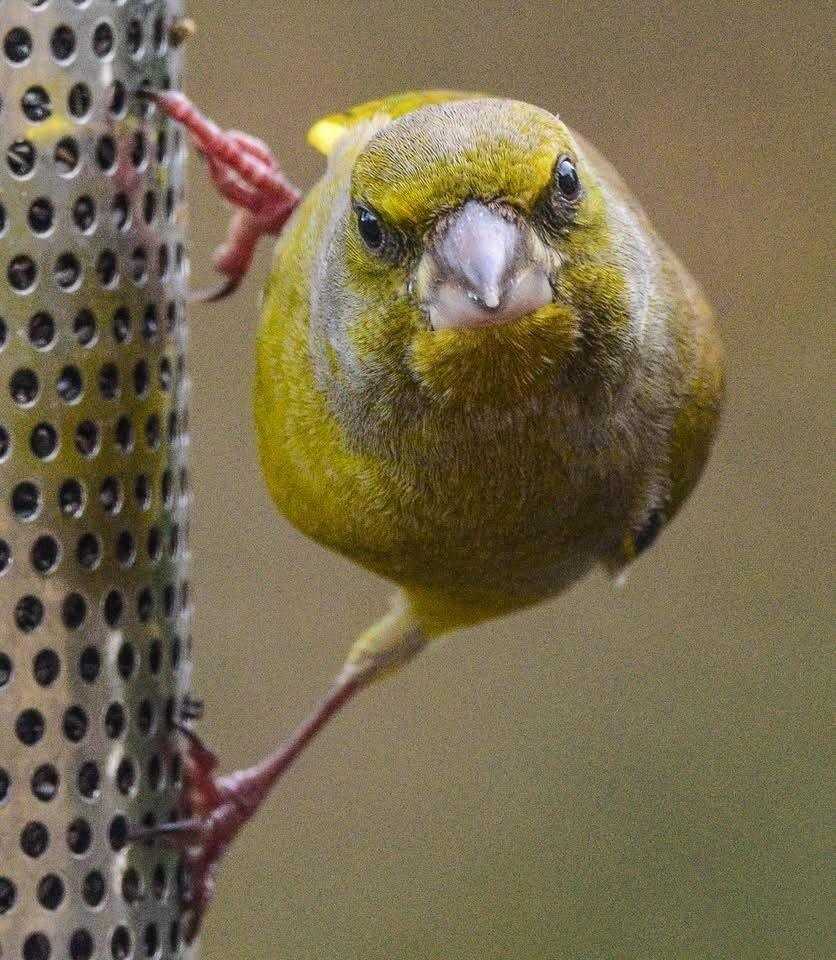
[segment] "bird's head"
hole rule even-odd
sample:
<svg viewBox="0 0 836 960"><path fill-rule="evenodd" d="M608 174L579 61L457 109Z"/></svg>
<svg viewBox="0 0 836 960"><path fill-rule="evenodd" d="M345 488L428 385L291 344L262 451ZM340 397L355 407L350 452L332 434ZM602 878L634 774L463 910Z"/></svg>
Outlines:
<svg viewBox="0 0 836 960"><path fill-rule="evenodd" d="M604 301L611 316L605 322L620 323L623 283L607 261L608 234L602 193L572 134L555 115L521 102L480 98L430 104L372 127L354 153L347 188L325 256L326 309L335 356L349 358L354 373L376 376L406 376L428 395L441 401L464 399L505 402L558 374L582 347L586 319Z"/></svg>

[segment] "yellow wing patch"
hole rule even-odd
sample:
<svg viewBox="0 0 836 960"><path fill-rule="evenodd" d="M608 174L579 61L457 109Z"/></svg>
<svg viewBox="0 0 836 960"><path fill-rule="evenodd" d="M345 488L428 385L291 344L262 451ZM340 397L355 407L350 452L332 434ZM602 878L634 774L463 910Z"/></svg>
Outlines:
<svg viewBox="0 0 836 960"><path fill-rule="evenodd" d="M387 117L392 120L425 106L450 101L476 99L486 95L473 92L466 92L447 90L431 90L406 92L360 104L343 112L328 115L317 121L310 129L307 136L308 142L325 156L329 156L346 131L359 124L379 116Z"/></svg>

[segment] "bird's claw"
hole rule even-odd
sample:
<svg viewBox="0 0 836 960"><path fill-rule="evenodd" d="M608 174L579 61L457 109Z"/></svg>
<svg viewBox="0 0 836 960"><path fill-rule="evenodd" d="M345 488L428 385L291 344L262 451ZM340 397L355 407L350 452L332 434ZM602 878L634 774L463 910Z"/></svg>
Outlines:
<svg viewBox="0 0 836 960"><path fill-rule="evenodd" d="M214 893L216 873L227 849L252 812L238 797L246 794L246 784L233 777L219 778L214 774L218 766L218 757L191 729L182 724L175 724L176 728L187 741L183 762L183 785L178 820L132 831L131 841L138 842L164 837L183 852L185 881L181 902L182 911L185 918L184 937L190 944L198 934L204 915Z"/></svg>
<svg viewBox="0 0 836 960"><path fill-rule="evenodd" d="M206 160L211 179L220 193L235 209L225 242L215 254L215 266L225 279L214 288L189 294L191 302L213 302L228 296L238 287L249 269L257 242L264 234L277 235L299 203L301 194L282 173L271 151L263 141L238 131L224 131L201 113L182 93L175 91L155 91L142 88L137 92L140 97L151 101L169 118L182 124L194 139L197 148Z"/></svg>

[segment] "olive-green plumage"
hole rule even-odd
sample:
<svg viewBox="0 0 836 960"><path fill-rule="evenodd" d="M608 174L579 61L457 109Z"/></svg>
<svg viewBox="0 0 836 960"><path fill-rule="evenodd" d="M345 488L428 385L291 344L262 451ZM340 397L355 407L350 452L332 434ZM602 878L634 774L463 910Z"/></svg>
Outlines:
<svg viewBox="0 0 836 960"><path fill-rule="evenodd" d="M398 662L417 650L428 637L554 596L598 563L617 573L676 512L699 478L717 423L723 392L722 355L708 307L692 279L657 234L609 164L554 115L523 103L436 91L391 97L321 121L311 132L312 143L329 152L327 171L286 227L277 249L258 336L255 414L264 473L278 508L305 533L402 586L399 608L358 641L351 658ZM528 244L524 266L546 270L550 300L506 322L433 328L427 308L449 309L432 291L444 290L444 243L452 244L458 214L471 201L479 202L478 216L504 223ZM558 158L568 158L579 176L579 192L567 199L556 186ZM386 242L372 251L358 227L358 211L371 210Z"/></svg>

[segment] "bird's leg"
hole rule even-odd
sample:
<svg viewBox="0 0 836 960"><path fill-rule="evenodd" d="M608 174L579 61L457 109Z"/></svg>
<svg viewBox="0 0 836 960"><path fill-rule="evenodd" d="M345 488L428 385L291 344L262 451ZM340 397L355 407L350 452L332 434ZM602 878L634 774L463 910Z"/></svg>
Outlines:
<svg viewBox="0 0 836 960"><path fill-rule="evenodd" d="M285 742L258 764L223 777L216 776L217 758L189 728L179 725L179 729L187 739L183 770L184 776L180 820L132 832L131 841L142 841L165 835L175 840L184 850L187 884L183 900L184 911L189 914L185 934L188 941L194 940L214 890L216 873L222 858L240 830L258 810L271 789L322 728L362 689L374 680L397 670L416 655L427 642L426 632L403 596L397 595L388 613L357 638L341 671L329 691Z"/></svg>
<svg viewBox="0 0 836 960"><path fill-rule="evenodd" d="M184 850L187 880L183 906L188 915L185 936L190 943L195 937L214 890L216 873L224 854L240 830L258 810L272 787L315 736L340 709L379 672L373 660L362 665L347 664L331 688L310 714L281 746L255 766L221 777L216 776L217 758L190 729L178 727L187 739L184 764L183 818L179 821L133 832L131 839L137 841L164 835L174 837Z"/></svg>
<svg viewBox="0 0 836 960"><path fill-rule="evenodd" d="M192 295L191 300L210 301L221 299L234 291L248 271L257 242L264 234L277 235L300 202L301 192L287 180L270 150L262 141L238 131L223 131L203 114L181 93L174 91L153 91L143 88L137 92L140 96L150 100L168 117L182 124L192 136L199 151L206 159L211 179L219 191L235 208L229 227L226 241L216 252L214 260L217 269L226 278L216 289Z"/></svg>

